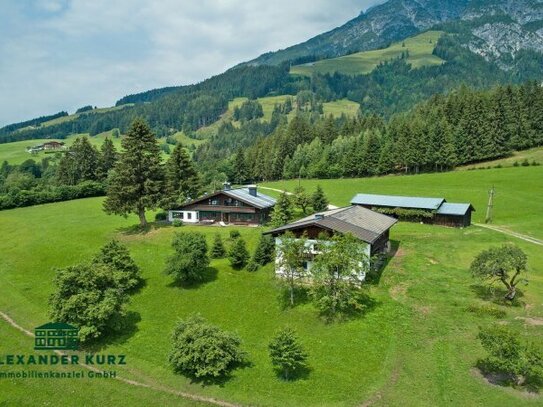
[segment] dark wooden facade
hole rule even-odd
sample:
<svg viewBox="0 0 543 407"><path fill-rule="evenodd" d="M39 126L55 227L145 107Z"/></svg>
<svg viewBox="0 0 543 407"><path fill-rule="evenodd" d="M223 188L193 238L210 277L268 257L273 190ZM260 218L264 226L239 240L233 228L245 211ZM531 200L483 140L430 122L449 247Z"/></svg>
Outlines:
<svg viewBox="0 0 543 407"><path fill-rule="evenodd" d="M239 199L233 198L223 193L218 193L207 198L201 199L190 204L183 206L182 210L187 211L197 211L199 214L199 222L223 222L228 224L243 225L257 225L262 224L269 220L271 208L267 208L261 209L254 206Z"/></svg>

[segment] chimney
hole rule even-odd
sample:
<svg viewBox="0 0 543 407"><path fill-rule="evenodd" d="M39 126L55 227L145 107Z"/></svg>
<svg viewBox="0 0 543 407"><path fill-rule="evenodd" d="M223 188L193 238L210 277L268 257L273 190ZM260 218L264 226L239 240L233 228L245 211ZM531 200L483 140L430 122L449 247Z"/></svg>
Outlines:
<svg viewBox="0 0 543 407"><path fill-rule="evenodd" d="M257 186L255 185L249 185L248 188L249 194L252 196L256 197L257 195Z"/></svg>
<svg viewBox="0 0 543 407"><path fill-rule="evenodd" d="M223 185L223 190L226 191L232 190L231 189L231 184L228 182L224 182Z"/></svg>

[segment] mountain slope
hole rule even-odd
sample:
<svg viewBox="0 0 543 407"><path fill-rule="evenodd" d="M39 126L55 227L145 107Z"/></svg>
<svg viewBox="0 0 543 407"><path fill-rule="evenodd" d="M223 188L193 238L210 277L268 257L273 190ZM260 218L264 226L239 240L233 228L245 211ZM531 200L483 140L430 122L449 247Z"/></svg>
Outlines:
<svg viewBox="0 0 543 407"><path fill-rule="evenodd" d="M303 43L272 53L267 53L249 62L250 65L277 64L287 61L305 62L336 57L356 52L379 48L439 25L455 23L454 30L464 32L464 46L488 60L496 62L503 68L507 69L519 52L525 50L543 52L543 0L493 0L489 1L475 0L391 0L381 5L376 6L340 27L315 37Z"/></svg>

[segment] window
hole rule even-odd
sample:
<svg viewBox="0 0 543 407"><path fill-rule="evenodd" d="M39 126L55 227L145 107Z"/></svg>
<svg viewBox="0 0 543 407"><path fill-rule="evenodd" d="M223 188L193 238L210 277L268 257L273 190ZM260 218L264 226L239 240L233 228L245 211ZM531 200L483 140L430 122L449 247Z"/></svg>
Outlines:
<svg viewBox="0 0 543 407"><path fill-rule="evenodd" d="M309 270L308 269L308 263L307 261L303 261L302 266L305 271Z"/></svg>
<svg viewBox="0 0 543 407"><path fill-rule="evenodd" d="M191 220L192 218L192 213L187 213L187 220Z"/></svg>
<svg viewBox="0 0 543 407"><path fill-rule="evenodd" d="M172 218L175 219L181 219L182 221L183 217L183 212L172 212Z"/></svg>

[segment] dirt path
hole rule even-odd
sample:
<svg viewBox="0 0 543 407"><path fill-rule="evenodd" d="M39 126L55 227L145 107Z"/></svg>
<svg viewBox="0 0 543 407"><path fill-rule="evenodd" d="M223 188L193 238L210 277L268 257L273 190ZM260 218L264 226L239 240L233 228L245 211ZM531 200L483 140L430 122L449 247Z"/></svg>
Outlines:
<svg viewBox="0 0 543 407"><path fill-rule="evenodd" d="M272 188L267 187L259 186L259 188L273 191L281 193L285 193L288 195L293 195L293 193L286 191L278 189ZM333 205L329 204L328 206L328 210L337 209L338 209L338 206Z"/></svg>
<svg viewBox="0 0 543 407"><path fill-rule="evenodd" d="M202 396L195 395L190 393L182 392L169 388L161 386L155 386L129 379L118 376L117 375L116 380L129 385L146 388L156 391L169 394L194 401L201 402L224 407L238 407L238 405L230 403L226 401L216 399ZM0 311L0 318L16 329L22 332L27 336L34 337L34 334L16 323L13 319L3 312ZM82 363L79 365L88 370L99 373L101 370L86 364ZM54 352L60 356L65 355L62 351L56 351Z"/></svg>
<svg viewBox="0 0 543 407"><path fill-rule="evenodd" d="M537 245L542 246L543 246L543 240L542 240L525 235L505 229L497 226L485 224L481 224L475 223L474 225L491 230L517 238Z"/></svg>

